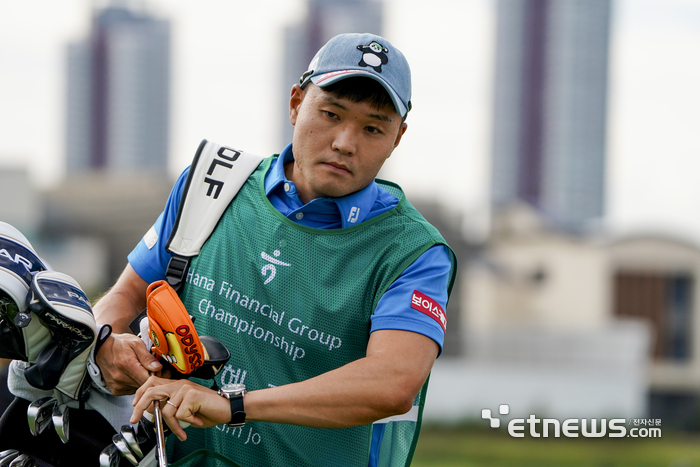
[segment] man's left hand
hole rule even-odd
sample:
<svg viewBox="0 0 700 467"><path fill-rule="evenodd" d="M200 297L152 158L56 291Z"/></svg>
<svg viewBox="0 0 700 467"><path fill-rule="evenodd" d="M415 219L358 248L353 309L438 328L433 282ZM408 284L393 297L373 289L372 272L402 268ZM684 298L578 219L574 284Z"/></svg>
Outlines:
<svg viewBox="0 0 700 467"><path fill-rule="evenodd" d="M205 428L229 422L231 418L230 403L226 398L220 396L213 390L187 380L171 380L152 376L136 391L133 403L134 407L130 423L137 423L145 410L152 411L152 404L154 400L168 401L161 404L163 418L174 434L182 441L186 440L187 436L179 421L185 422L200 428Z"/></svg>

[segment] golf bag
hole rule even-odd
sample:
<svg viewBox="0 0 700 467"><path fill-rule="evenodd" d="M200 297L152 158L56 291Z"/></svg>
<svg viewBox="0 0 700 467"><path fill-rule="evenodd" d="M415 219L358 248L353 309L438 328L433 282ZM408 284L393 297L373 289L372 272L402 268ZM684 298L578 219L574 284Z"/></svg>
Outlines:
<svg viewBox="0 0 700 467"><path fill-rule="evenodd" d="M137 426L120 425L119 420L128 423L131 397L115 397L105 393L99 382L85 377L86 360L112 332L108 327L102 327L98 335L87 299L74 281L67 276L42 271L46 270L29 243L17 230L6 224L0 225L0 260L5 244L24 253L17 260L13 250L4 255L8 260L0 261L0 292L11 289L4 314L0 315L0 333L13 339L0 342L0 357L16 359L9 372L32 387L12 387L14 395L20 395L0 419L0 457L5 450L14 449L33 454L39 466L60 467L67 465L137 465L146 466L157 465L153 452L136 452L138 447L153 446L155 427L152 420L142 419ZM187 185L187 196L183 193L178 219L168 243L168 249L174 256L173 267L168 266L167 282L176 288L186 274L189 258L197 255L225 209L263 158L205 141L200 144L190 170ZM230 356L224 345L209 336L201 336L204 364L184 372L172 363L174 347L154 346L154 352L163 356L160 362L186 377L212 378ZM61 420L61 409L86 406L97 410L76 410L72 417L71 443L62 446L57 440L67 441L68 423ZM40 417L49 407L56 434L45 428L51 424ZM30 421L38 438L33 438L26 429L16 430L18 426L26 427L30 412L34 417ZM148 336L148 326L140 332L149 349ZM57 281L63 301L55 297ZM3 237L4 228L13 232ZM161 283L160 292L169 288ZM185 262L184 272L177 266Z"/></svg>
<svg viewBox="0 0 700 467"><path fill-rule="evenodd" d="M42 466L79 465L87 462L88 452L93 451L92 460L100 452L102 441L97 441L95 436L110 440L115 430L98 412L82 410L89 397L90 379L87 374L86 361L96 342L96 327L89 300L76 281L67 275L49 270L24 235L10 225L0 221L0 357L14 360L8 370L11 390L16 397L0 418L0 455L8 465L12 450L18 450L17 458L22 454L30 454L34 462ZM73 430L71 437L73 441L70 446L63 446L69 439L69 410L72 406L70 420L79 427L86 427L85 431ZM46 430L52 424L55 430Z"/></svg>

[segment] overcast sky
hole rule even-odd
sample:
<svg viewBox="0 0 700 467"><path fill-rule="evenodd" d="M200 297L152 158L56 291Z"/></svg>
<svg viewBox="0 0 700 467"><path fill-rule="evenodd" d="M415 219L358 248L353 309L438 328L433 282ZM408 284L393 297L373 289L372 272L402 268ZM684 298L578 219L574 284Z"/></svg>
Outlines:
<svg viewBox="0 0 700 467"><path fill-rule="evenodd" d="M614 0L611 46L607 196L605 224L617 231L662 231L700 243L700 81L700 0ZM382 175L394 179L413 197L432 197L458 213L465 213L474 232L483 232L488 218L489 162L495 21L494 0L386 0L386 36L405 53L413 69L413 110L408 118L409 130ZM174 175L184 169L202 137L261 154L279 153L279 112L287 111L278 96L283 25L300 20L305 13L303 0L258 0L254 2L150 0L149 7L156 15L173 21L173 106L170 172ZM45 186L58 182L62 178L65 153L64 133L65 43L85 37L89 27L91 2L87 0L0 0L0 166L27 166L35 183Z"/></svg>

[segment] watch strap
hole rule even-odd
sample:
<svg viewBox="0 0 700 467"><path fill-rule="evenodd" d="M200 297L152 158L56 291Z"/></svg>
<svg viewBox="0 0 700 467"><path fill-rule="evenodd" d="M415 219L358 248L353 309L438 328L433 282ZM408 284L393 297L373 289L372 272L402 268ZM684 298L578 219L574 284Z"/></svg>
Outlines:
<svg viewBox="0 0 700 467"><path fill-rule="evenodd" d="M243 402L244 392L237 394L229 394L229 399L232 417L230 422L227 425L231 428L241 427L244 426L246 418L246 414L244 410L244 406Z"/></svg>

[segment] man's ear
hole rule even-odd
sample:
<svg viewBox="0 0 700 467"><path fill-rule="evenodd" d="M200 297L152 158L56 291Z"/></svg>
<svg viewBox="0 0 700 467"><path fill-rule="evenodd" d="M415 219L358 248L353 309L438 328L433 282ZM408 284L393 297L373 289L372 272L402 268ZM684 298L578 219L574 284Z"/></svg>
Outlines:
<svg viewBox="0 0 700 467"><path fill-rule="evenodd" d="M403 136L407 129L407 123L403 122L400 127L398 134L393 147L395 149L399 144Z"/></svg>
<svg viewBox="0 0 700 467"><path fill-rule="evenodd" d="M289 104L289 115L290 123L294 126L296 122L297 117L299 113L299 108L303 99L304 91L298 83L292 86Z"/></svg>

